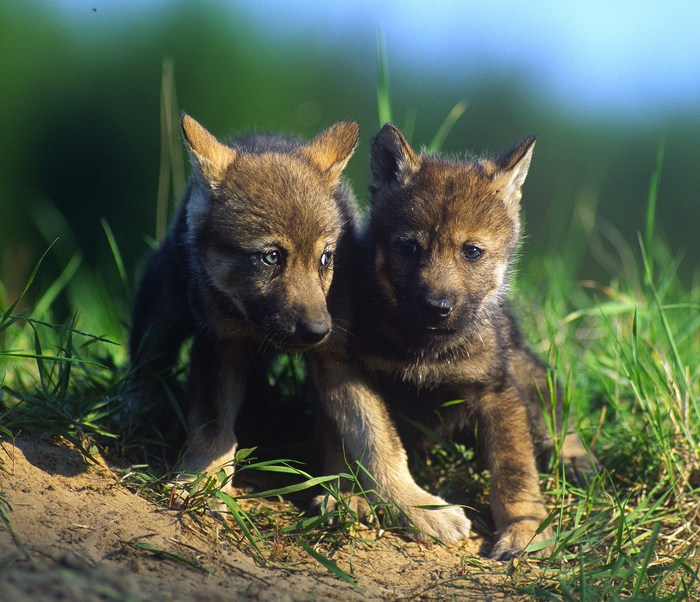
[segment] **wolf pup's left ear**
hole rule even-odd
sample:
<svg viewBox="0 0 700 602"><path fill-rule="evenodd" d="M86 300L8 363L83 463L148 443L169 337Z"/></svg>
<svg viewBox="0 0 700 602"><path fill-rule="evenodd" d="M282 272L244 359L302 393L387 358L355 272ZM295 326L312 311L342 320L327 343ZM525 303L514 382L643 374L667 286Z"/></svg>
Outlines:
<svg viewBox="0 0 700 602"><path fill-rule="evenodd" d="M405 185L419 169L421 164L421 159L414 151L400 130L391 124L385 124L376 136L371 140L370 161L371 178L370 183L370 191L374 191L384 186L394 184Z"/></svg>
<svg viewBox="0 0 700 602"><path fill-rule="evenodd" d="M301 148L301 152L317 166L318 166L331 186L337 184L358 143L360 130L357 121L345 121L334 124L319 134L306 145Z"/></svg>
<svg viewBox="0 0 700 602"><path fill-rule="evenodd" d="M521 189L529 170L536 138L531 135L495 159L497 170L494 176L494 180L499 187L506 202L517 207L522 196Z"/></svg>
<svg viewBox="0 0 700 602"><path fill-rule="evenodd" d="M181 118L181 125L186 144L188 148L194 169L211 185L215 185L223 180L227 170L236 157L236 151L232 148L219 142L216 138L195 120L187 114L183 114Z"/></svg>

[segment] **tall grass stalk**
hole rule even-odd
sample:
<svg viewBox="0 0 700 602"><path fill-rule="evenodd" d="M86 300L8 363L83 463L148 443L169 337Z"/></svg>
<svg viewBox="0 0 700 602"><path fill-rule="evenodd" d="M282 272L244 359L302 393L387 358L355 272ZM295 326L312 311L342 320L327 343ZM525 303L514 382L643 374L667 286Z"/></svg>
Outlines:
<svg viewBox="0 0 700 602"><path fill-rule="evenodd" d="M183 193L186 183L184 163L179 133L179 115L174 80L174 61L170 56L163 59L161 89L161 152L159 181L156 208L156 222L155 237L158 242L164 237L168 227L170 190L172 184L172 196L175 204Z"/></svg>
<svg viewBox="0 0 700 602"><path fill-rule="evenodd" d="M391 101L391 91L388 56L385 37L380 27L377 32L378 81L377 94L378 118L380 127L388 123L394 123ZM426 150L430 153L436 153L440 151L453 127L468 107L467 99L462 99L453 108L442 123ZM403 128L404 133L409 141L412 137L416 119L416 109L408 109Z"/></svg>
<svg viewBox="0 0 700 602"><path fill-rule="evenodd" d="M388 57L384 33L380 27L377 31L377 43L378 77L377 99L379 123L380 128L387 123L393 123L393 118L391 106L391 99L389 69Z"/></svg>

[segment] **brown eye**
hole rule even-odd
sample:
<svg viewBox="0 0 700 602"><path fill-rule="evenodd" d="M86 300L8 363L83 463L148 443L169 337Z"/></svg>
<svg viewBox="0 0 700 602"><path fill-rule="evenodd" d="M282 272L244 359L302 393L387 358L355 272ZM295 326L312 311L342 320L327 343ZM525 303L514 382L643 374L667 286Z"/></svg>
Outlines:
<svg viewBox="0 0 700 602"><path fill-rule="evenodd" d="M419 248L415 242L411 241L400 241L397 246L399 251L402 255L406 257L410 257L414 255L418 252Z"/></svg>
<svg viewBox="0 0 700 602"><path fill-rule="evenodd" d="M333 252L331 251L327 251L322 254L322 255L320 259L320 265L325 268L329 266L331 264L333 257Z"/></svg>
<svg viewBox="0 0 700 602"><path fill-rule="evenodd" d="M465 245L464 250L464 254L467 259L472 260L478 260L483 254L483 250L473 245Z"/></svg>
<svg viewBox="0 0 700 602"><path fill-rule="evenodd" d="M272 250L261 253L260 259L265 265L275 266L281 264L281 253L277 250Z"/></svg>

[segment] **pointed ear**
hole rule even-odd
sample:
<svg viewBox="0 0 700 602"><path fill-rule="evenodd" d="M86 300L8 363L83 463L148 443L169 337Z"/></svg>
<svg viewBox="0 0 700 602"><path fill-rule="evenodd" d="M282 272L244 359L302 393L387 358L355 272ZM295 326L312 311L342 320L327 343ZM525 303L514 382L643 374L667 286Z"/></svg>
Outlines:
<svg viewBox="0 0 700 602"><path fill-rule="evenodd" d="M370 158L371 179L370 187L374 189L396 183L402 185L407 183L420 167L421 159L413 150L401 131L391 124L386 124L374 138L371 143Z"/></svg>
<svg viewBox="0 0 700 602"><path fill-rule="evenodd" d="M185 141L188 148L193 166L211 185L222 181L227 169L236 157L236 151L230 147L221 143L201 125L187 114L182 114L181 125Z"/></svg>
<svg viewBox="0 0 700 602"><path fill-rule="evenodd" d="M300 148L300 152L320 169L331 186L337 184L340 180L341 175L352 155L358 143L359 137L359 123L352 121L344 121L333 125L319 134L306 145Z"/></svg>
<svg viewBox="0 0 700 602"><path fill-rule="evenodd" d="M516 204L519 202L522 195L520 190L526 178L530 165L536 138L532 136L525 139L498 157L495 161L497 168L495 178L506 199Z"/></svg>

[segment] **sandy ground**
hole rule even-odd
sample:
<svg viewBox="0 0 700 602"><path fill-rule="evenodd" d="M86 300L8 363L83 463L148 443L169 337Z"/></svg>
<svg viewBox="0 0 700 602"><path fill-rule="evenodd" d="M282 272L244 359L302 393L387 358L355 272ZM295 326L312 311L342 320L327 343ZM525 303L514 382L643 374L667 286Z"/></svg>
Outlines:
<svg viewBox="0 0 700 602"><path fill-rule="evenodd" d="M331 552L335 563L356 578L362 594L315 562L298 545L286 548L283 559L261 567L243 550L221 537L214 518L195 519L181 512L160 507L135 494L119 483L118 475L107 466L84 468L78 452L69 445L25 437L0 443L0 489L11 507L9 528L0 521L0 602L59 600L79 601L108 600L131 601L192 600L203 601L236 600L415 600L452 599L463 600L518 599L508 565L491 561L478 554L484 543L477 535L457 549L421 544L399 536L370 529L343 548ZM167 557L167 552L198 565L202 569L192 568ZM161 553L134 547L133 541L144 542Z"/></svg>

